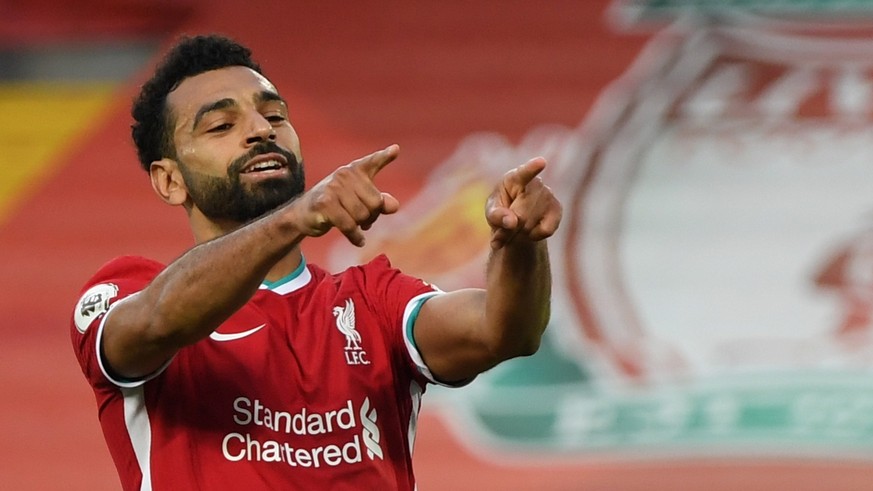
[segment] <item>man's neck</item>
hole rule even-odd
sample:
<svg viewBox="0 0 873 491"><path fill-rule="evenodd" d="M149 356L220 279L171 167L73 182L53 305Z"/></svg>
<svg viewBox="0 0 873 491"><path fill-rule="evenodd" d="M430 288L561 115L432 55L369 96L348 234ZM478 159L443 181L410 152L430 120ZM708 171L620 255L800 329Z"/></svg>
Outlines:
<svg viewBox="0 0 873 491"><path fill-rule="evenodd" d="M244 224L228 221L214 221L207 218L195 210L194 213L189 212L189 221L196 244L200 244L228 234L240 228ZM276 281L286 277L292 273L300 264L302 260L302 255L299 245L295 247L272 267L264 279L267 281Z"/></svg>
<svg viewBox="0 0 873 491"><path fill-rule="evenodd" d="M301 263L303 259L299 246L296 247L288 254L275 264L273 268L267 273L265 280L270 282L274 282L285 278L297 269Z"/></svg>

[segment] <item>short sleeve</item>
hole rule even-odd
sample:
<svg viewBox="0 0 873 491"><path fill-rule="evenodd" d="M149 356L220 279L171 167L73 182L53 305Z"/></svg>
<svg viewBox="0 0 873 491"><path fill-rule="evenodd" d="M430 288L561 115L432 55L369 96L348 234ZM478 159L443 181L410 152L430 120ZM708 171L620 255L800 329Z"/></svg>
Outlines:
<svg viewBox="0 0 873 491"><path fill-rule="evenodd" d="M414 377L423 383L445 385L434 377L421 356L413 336L415 322L422 305L432 297L445 293L437 287L423 280L407 275L392 267L386 256L380 255L364 266L369 297L380 301L385 322L392 330L391 334L396 343L398 355L405 367L413 372Z"/></svg>
<svg viewBox="0 0 873 491"><path fill-rule="evenodd" d="M146 258L126 256L114 259L99 269L97 273L89 279L81 290L70 320L70 332L73 349L82 370L90 384L95 387L108 383L118 386L126 385L123 381L112 379L101 359L101 338L103 322L107 314L115 305L145 288L158 273L164 269L164 265Z"/></svg>

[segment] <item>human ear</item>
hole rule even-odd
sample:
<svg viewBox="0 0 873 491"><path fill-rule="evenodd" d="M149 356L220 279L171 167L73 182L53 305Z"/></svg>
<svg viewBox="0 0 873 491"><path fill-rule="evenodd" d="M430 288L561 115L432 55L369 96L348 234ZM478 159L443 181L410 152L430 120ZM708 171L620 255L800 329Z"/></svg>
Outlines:
<svg viewBox="0 0 873 491"><path fill-rule="evenodd" d="M152 162L149 169L150 177L153 189L160 198L165 202L171 205L180 205L185 203L188 197L187 188L177 162L173 159L166 158Z"/></svg>

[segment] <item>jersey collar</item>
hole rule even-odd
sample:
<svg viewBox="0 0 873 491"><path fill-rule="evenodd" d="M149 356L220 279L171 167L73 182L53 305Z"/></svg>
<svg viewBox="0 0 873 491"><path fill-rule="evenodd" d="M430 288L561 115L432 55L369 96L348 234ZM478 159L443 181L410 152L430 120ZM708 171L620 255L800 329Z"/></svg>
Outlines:
<svg viewBox="0 0 873 491"><path fill-rule="evenodd" d="M301 261L298 267L288 275L276 281L268 281L264 280L258 289L264 290L268 290L281 295L289 294L307 285L310 281L312 276L306 264L305 258L301 255Z"/></svg>

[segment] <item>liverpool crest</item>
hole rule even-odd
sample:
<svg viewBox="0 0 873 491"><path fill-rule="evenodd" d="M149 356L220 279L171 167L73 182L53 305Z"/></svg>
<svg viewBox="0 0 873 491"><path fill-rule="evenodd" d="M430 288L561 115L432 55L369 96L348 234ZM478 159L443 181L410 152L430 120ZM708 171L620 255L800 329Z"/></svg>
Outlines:
<svg viewBox="0 0 873 491"><path fill-rule="evenodd" d="M346 361L348 365L366 365L370 363L366 358L366 353L361 346L361 334L356 330L355 307L352 299L346 299L344 307L337 306L333 308L333 313L336 318L336 328L346 337L346 345L344 349Z"/></svg>

